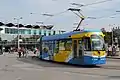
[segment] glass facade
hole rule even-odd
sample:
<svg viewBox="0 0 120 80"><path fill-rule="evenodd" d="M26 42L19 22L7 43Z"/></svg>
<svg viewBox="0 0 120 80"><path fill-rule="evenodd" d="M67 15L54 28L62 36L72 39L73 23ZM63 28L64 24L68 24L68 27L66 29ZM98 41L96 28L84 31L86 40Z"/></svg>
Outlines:
<svg viewBox="0 0 120 80"><path fill-rule="evenodd" d="M35 36L37 34L36 30L34 30L33 33Z"/></svg>
<svg viewBox="0 0 120 80"><path fill-rule="evenodd" d="M20 29L19 32L19 34L25 34L25 29ZM14 31L12 32L15 32L15 29L13 29Z"/></svg>
<svg viewBox="0 0 120 80"><path fill-rule="evenodd" d="M9 34L9 29L7 28L5 28L5 33Z"/></svg>
<svg viewBox="0 0 120 80"><path fill-rule="evenodd" d="M31 30L29 29L30 30L26 30L26 34L31 34Z"/></svg>
<svg viewBox="0 0 120 80"><path fill-rule="evenodd" d="M49 36L50 35L61 34L63 32L57 31L59 32L56 31L43 29L19 29L19 34L32 35L42 35ZM5 28L5 34L18 34L18 29L16 28Z"/></svg>
<svg viewBox="0 0 120 80"><path fill-rule="evenodd" d="M46 30L44 30L44 36L46 36Z"/></svg>
<svg viewBox="0 0 120 80"><path fill-rule="evenodd" d="M50 32L49 30L48 35L51 35L51 31Z"/></svg>
<svg viewBox="0 0 120 80"><path fill-rule="evenodd" d="M53 33L54 36L56 34L54 30Z"/></svg>
<svg viewBox="0 0 120 80"><path fill-rule="evenodd" d="M41 35L41 30L39 30L39 35Z"/></svg>

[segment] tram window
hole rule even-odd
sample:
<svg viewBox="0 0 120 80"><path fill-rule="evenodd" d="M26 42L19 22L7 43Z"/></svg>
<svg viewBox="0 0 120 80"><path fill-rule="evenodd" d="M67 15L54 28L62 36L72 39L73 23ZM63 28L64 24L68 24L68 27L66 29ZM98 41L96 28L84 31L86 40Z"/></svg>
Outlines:
<svg viewBox="0 0 120 80"><path fill-rule="evenodd" d="M88 37L84 38L84 50L88 50L87 51L91 50L90 38L86 38Z"/></svg>
<svg viewBox="0 0 120 80"><path fill-rule="evenodd" d="M42 47L43 48L43 52L46 52L50 50L53 50L53 45L55 45L53 44L53 41L45 41L43 42ZM47 50L47 51L46 50Z"/></svg>
<svg viewBox="0 0 120 80"><path fill-rule="evenodd" d="M57 53L58 53L59 49L59 41L55 41L55 47L54 52Z"/></svg>
<svg viewBox="0 0 120 80"><path fill-rule="evenodd" d="M72 47L72 40L60 40L59 43L59 50L61 50L70 51Z"/></svg>
<svg viewBox="0 0 120 80"><path fill-rule="evenodd" d="M59 50L65 50L65 46L64 48L65 43L64 40L60 40L59 43Z"/></svg>
<svg viewBox="0 0 120 80"><path fill-rule="evenodd" d="M92 46L92 50L105 50L104 39L102 36L98 35L93 35L91 36Z"/></svg>
<svg viewBox="0 0 120 80"><path fill-rule="evenodd" d="M83 41L79 40L79 45L80 51L82 49L83 45L82 46L82 42Z"/></svg>
<svg viewBox="0 0 120 80"><path fill-rule="evenodd" d="M42 45L43 50L41 50L45 53L48 53L49 47L48 46L48 42L44 41Z"/></svg>
<svg viewBox="0 0 120 80"><path fill-rule="evenodd" d="M72 40L67 40L65 44L65 50L67 51L71 51L72 45Z"/></svg>
<svg viewBox="0 0 120 80"><path fill-rule="evenodd" d="M49 41L48 44L49 50L52 50L52 41Z"/></svg>

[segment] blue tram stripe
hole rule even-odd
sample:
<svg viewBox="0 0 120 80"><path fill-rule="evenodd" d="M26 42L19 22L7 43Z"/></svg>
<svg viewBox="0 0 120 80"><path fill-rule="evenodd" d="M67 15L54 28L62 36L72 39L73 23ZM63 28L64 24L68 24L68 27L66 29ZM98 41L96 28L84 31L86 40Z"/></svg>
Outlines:
<svg viewBox="0 0 120 80"><path fill-rule="evenodd" d="M72 64L85 65L92 65L105 64L106 63L106 59L107 58L103 57L99 59L100 58L96 58L89 56L84 56L84 57L80 59L79 57L78 59L76 58L74 59L73 57L71 60L70 59L68 63Z"/></svg>

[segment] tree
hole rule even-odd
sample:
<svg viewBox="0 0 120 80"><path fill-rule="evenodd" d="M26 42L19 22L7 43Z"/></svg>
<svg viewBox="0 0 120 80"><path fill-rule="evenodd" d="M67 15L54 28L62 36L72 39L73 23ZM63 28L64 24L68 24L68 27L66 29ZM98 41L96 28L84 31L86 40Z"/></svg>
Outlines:
<svg viewBox="0 0 120 80"><path fill-rule="evenodd" d="M112 32L108 32L104 29L106 28L102 28L101 30L105 36L104 38L105 42L106 43L111 44L112 42Z"/></svg>

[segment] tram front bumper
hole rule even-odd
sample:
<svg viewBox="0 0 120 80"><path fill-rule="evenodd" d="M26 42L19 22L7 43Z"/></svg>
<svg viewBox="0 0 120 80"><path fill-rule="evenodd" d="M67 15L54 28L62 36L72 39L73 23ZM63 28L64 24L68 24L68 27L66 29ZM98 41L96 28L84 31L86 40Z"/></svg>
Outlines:
<svg viewBox="0 0 120 80"><path fill-rule="evenodd" d="M104 57L95 57L85 56L84 59L84 65L94 65L105 64L106 62L106 58Z"/></svg>

